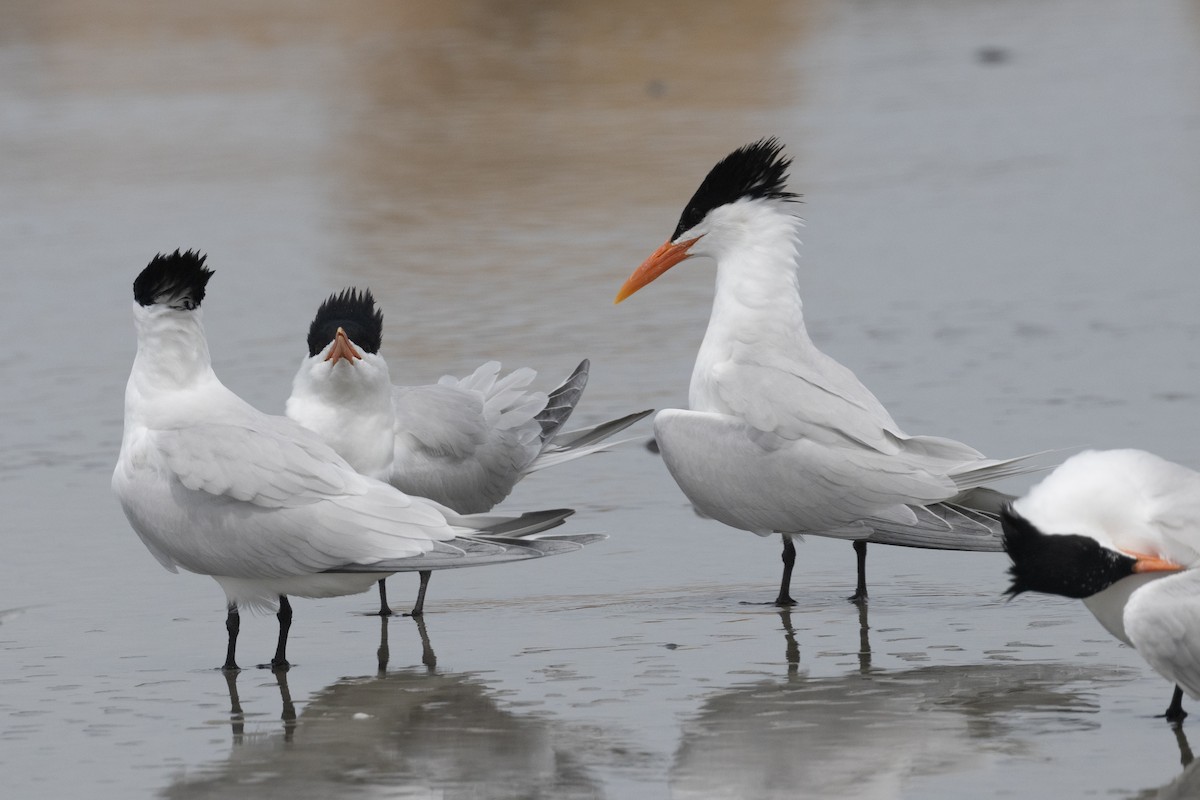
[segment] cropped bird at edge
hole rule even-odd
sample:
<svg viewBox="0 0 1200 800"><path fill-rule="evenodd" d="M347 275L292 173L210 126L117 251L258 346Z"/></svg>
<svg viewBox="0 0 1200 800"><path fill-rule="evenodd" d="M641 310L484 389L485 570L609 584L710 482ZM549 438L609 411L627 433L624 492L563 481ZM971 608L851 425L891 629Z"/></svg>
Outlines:
<svg viewBox="0 0 1200 800"><path fill-rule="evenodd" d="M381 576L395 572L471 566L532 558L576 550L603 535L547 535L541 533L562 523L571 510L535 512L518 517L494 515L463 516L435 502L404 494L388 484L360 474L315 434L287 418L262 414L223 385L213 371L201 317L201 306L211 274L199 252L176 252L155 257L133 283L137 351L126 390L123 440L111 484L130 524L159 563L172 572L181 569L213 577L226 593L227 650L223 670L238 670L235 655L242 606L277 610L279 633L271 668L287 669L286 644L293 613L287 596L328 597L367 591Z"/></svg>
<svg viewBox="0 0 1200 800"><path fill-rule="evenodd" d="M907 435L853 372L816 348L804 326L798 257L800 219L794 212L796 196L785 188L790 160L782 156L782 145L771 137L740 148L715 164L685 207L670 238L630 275L615 299L619 303L681 262L701 256L716 260L716 288L710 319L693 368L687 409L664 409L655 416L655 436L667 468L697 511L731 526L761 535L782 534L784 567L776 605L792 605L790 581L795 559L794 535L813 534L853 540L857 558L857 585L851 601L866 601L865 559L867 542L939 549L1001 551L998 512L1008 496L984 487L999 479L1039 469L1028 456L1002 460L989 459L965 444L945 438Z"/></svg>
<svg viewBox="0 0 1200 800"><path fill-rule="evenodd" d="M1002 512L1005 546L1012 561L1010 597L1029 590L1080 599L1110 634L1136 650L1156 672L1176 685L1164 717L1175 723L1187 716L1181 705L1184 691L1195 701L1200 694L1200 473L1141 450L1084 451L1074 456Z"/></svg>
<svg viewBox="0 0 1200 800"><path fill-rule="evenodd" d="M534 472L612 447L610 437L653 412L644 411L578 430L562 430L586 388L590 365L585 359L563 384L548 394L527 389L537 373L525 367L501 377L499 362L486 362L465 379L445 375L436 385L392 386L387 362L381 354L383 315L369 290L349 288L330 296L318 309L307 334L308 353L298 369L286 407L286 415L317 434L360 473L382 480L407 493L433 500L464 514L487 512L509 495L518 481ZM421 616L431 573L422 570L417 601L409 615ZM391 615L384 579L379 581L380 615Z"/></svg>

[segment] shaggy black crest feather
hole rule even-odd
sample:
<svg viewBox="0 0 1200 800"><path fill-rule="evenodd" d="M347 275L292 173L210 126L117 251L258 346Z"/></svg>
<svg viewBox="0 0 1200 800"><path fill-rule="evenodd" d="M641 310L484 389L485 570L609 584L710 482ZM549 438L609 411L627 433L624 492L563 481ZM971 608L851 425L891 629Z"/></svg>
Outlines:
<svg viewBox="0 0 1200 800"><path fill-rule="evenodd" d="M1133 574L1136 559L1104 547L1093 539L1080 535L1045 534L1010 506L1006 505L1000 515L1004 538L1004 547L1012 562L1009 572L1013 582L1005 593L1011 598L1027 590L1081 599L1102 591L1123 578Z"/></svg>
<svg viewBox="0 0 1200 800"><path fill-rule="evenodd" d="M794 200L799 196L785 189L791 159L782 156L783 145L772 136L739 148L721 160L712 168L686 206L670 239L674 241L701 221L711 210L744 198Z"/></svg>
<svg viewBox="0 0 1200 800"><path fill-rule="evenodd" d="M348 288L338 293L332 294L319 308L310 326L307 340L310 357L317 355L333 340L339 327L345 330L348 337L361 349L372 354L378 353L382 343L383 312L375 307L375 301L369 289L360 292L354 288Z"/></svg>
<svg viewBox="0 0 1200 800"><path fill-rule="evenodd" d="M134 299L142 306L165 305L181 310L191 310L199 307L205 295L206 285L213 272L205 266L206 255L190 250L182 252L178 249L170 254L157 254L133 282Z"/></svg>

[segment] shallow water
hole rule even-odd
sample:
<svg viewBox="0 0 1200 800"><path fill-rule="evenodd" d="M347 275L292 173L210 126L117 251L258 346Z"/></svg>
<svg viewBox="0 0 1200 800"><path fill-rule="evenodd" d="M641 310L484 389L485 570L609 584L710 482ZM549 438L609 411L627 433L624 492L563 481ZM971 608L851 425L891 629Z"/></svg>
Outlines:
<svg viewBox="0 0 1200 800"><path fill-rule="evenodd" d="M854 558L846 543L810 538L801 548L792 613L754 604L774 596L779 546L695 517L659 462L640 443L531 477L504 508L576 507L573 529L607 531L610 540L565 558L436 576L425 624L366 616L372 597L297 602L289 675L247 669L231 684L217 669L224 651L222 595L211 579L163 572L131 533L108 489L133 346L129 282L156 251L202 247L215 270L205 314L217 370L228 385L265 410L281 410L315 305L343 285L370 285L386 312L385 349L395 378L420 383L494 359L537 368L548 387L587 355L594 373L576 420L584 424L646 407L680 406L711 298L712 266L693 261L615 309L610 301L621 281L673 228L678 212L711 162L742 142L775 133L796 157L792 185L806 196L805 289L810 329L824 348L859 372L908 431L956 436L993 455L1082 446L1139 446L1199 467L1194 434L1200 370L1196 220L1200 215L1200 14L1186 2L708 2L646 9L642 3L211 3L167 13L154 3L5 2L0 37L0 232L5 252L0 393L5 556L0 562L0 771L7 796L158 796L365 797L1189 797L1199 790L1185 744L1159 719L1171 689L1073 602L1033 596L1003 603L1004 557L872 548L869 620L848 602ZM246 616L240 645L246 662L269 656L275 620ZM416 585L402 575L390 583L398 606Z"/></svg>

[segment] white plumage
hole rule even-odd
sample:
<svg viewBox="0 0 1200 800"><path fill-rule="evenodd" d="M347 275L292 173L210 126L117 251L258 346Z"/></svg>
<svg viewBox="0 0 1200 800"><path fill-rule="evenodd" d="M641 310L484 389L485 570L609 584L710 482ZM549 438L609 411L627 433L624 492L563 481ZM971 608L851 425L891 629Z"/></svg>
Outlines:
<svg viewBox="0 0 1200 800"><path fill-rule="evenodd" d="M1079 597L1111 634L1132 647L1160 674L1198 700L1200 694L1200 473L1141 450L1086 451L1070 458L1015 503L1004 518L1008 548L1013 560L1013 594L1028 590ZM1166 716L1176 720L1184 717L1178 691Z"/></svg>
<svg viewBox="0 0 1200 800"><path fill-rule="evenodd" d="M287 416L321 436L359 472L385 480L406 493L433 499L461 513L484 513L508 496L519 481L532 472L597 452L616 444L608 439L651 412L641 412L579 430L562 430L585 389L590 365L585 359L567 380L548 394L530 389L537 372L523 367L502 376L499 362L489 361L464 378L445 375L434 385L392 386L389 365L380 353L383 319L370 292L350 288L331 296L319 308L309 329L309 354L300 364L286 408ZM424 572L413 615L421 615L429 576ZM390 615L385 588L381 582L381 614Z"/></svg>
<svg viewBox="0 0 1200 800"><path fill-rule="evenodd" d="M262 414L225 387L213 373L199 308L210 273L199 254L178 252L155 258L134 284L138 349L126 390L124 434L112 485L130 524L154 556L169 570L183 569L212 576L227 593L230 639L225 668L234 669L238 606L279 607L281 630L274 666L286 666L284 651L291 612L285 596L323 597L365 591L383 574L408 568L413 558L435 556L448 567L537 556L580 547L568 537L523 545L520 540L559 523L569 512L544 512L524 517L464 517L432 501L406 495L385 483L360 474L318 437L289 419Z"/></svg>
<svg viewBox="0 0 1200 800"><path fill-rule="evenodd" d="M967 550L1000 550L997 494L980 489L998 479L1034 469L1025 458L994 460L955 440L906 434L854 373L816 348L804 326L797 253L800 219L792 212L794 195L784 190L788 163L774 139L740 148L714 167L685 209L673 237L632 274L618 295L619 302L683 260L704 255L717 261L716 287L710 320L692 372L688 410L666 409L655 417L655 432L664 460L673 477L699 511L728 525L760 534L784 533L785 573L777 603L789 605L790 562L795 558L791 535L805 533L854 539L860 558L856 600L867 597L863 564L866 542Z"/></svg>

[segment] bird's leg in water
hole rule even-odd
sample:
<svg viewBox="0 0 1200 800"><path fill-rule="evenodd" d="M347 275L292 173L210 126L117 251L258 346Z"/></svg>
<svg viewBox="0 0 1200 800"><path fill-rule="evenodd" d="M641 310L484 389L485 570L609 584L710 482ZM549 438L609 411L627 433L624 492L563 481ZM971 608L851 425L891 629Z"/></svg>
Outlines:
<svg viewBox="0 0 1200 800"><path fill-rule="evenodd" d="M1183 690L1176 684L1170 704L1163 716L1170 722L1175 723L1180 723L1189 715L1182 709Z"/></svg>
<svg viewBox="0 0 1200 800"><path fill-rule="evenodd" d="M276 669L274 672L280 692L282 703L281 719L284 727L284 742L292 742L297 722L297 716L287 681L287 673L285 669Z"/></svg>
<svg viewBox="0 0 1200 800"><path fill-rule="evenodd" d="M1186 768L1193 762L1194 756L1181 723L1177 722L1170 725L1173 731L1179 748L1181 765Z"/></svg>
<svg viewBox="0 0 1200 800"><path fill-rule="evenodd" d="M227 608L226 629L228 634L227 655L222 670L226 672L235 672L239 670L235 660L236 644L240 627L240 617L236 603L231 603Z"/></svg>
<svg viewBox="0 0 1200 800"><path fill-rule="evenodd" d="M430 674L436 674L437 659L432 647L423 618L419 616L415 618L419 634L422 644L422 662Z"/></svg>
<svg viewBox="0 0 1200 800"><path fill-rule="evenodd" d="M420 581L418 597L415 606L407 616L418 617L423 616L423 607L428 585L432 572L431 570L422 570L418 572Z"/></svg>
<svg viewBox="0 0 1200 800"><path fill-rule="evenodd" d="M224 672L230 699L230 718L234 743L239 745L242 741L244 734L244 713L240 703L240 699L236 684L238 671L231 670Z"/></svg>
<svg viewBox="0 0 1200 800"><path fill-rule="evenodd" d="M869 639L868 608L868 604L857 602L860 628L859 668L861 673L865 674L869 672L871 667L871 648Z"/></svg>
<svg viewBox="0 0 1200 800"><path fill-rule="evenodd" d="M286 645L292 619L292 609L286 596L280 594L279 601L279 609L277 616L279 623L279 634L276 652L269 666L273 670L287 670L290 666L286 658Z"/></svg>
<svg viewBox="0 0 1200 800"><path fill-rule="evenodd" d="M785 635L786 648L785 653L785 659L788 665L787 671L790 678L799 675L800 655L800 650L795 634L795 630L792 624L790 607L781 607L779 612Z"/></svg>
<svg viewBox="0 0 1200 800"><path fill-rule="evenodd" d="M783 542L783 549L781 557L784 566L779 594L774 604L782 607L795 605L795 601L790 597L790 582L795 560L795 546L791 534L782 534Z"/></svg>
<svg viewBox="0 0 1200 800"><path fill-rule="evenodd" d="M377 658L378 674L381 676L385 675L390 656L390 650L388 640L388 620L385 618L381 618L381 630L380 643L377 652Z"/></svg>
<svg viewBox="0 0 1200 800"><path fill-rule="evenodd" d="M865 574L865 570L867 547L867 542L864 540L856 540L852 543L856 554L857 572L857 583L855 593L847 599L857 603L867 602L868 597Z"/></svg>
<svg viewBox="0 0 1200 800"><path fill-rule="evenodd" d="M380 604L380 609L378 614L383 617L387 617L393 615L387 600L386 583L386 579L382 579L378 581Z"/></svg>

